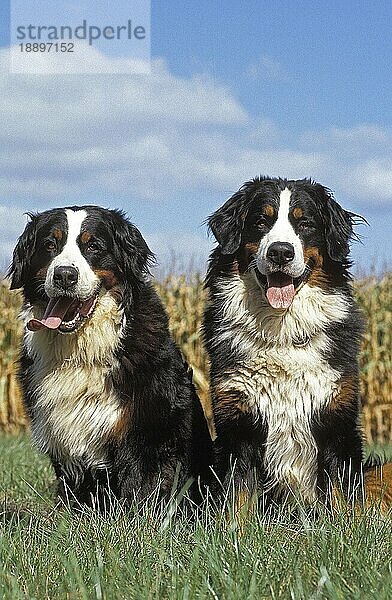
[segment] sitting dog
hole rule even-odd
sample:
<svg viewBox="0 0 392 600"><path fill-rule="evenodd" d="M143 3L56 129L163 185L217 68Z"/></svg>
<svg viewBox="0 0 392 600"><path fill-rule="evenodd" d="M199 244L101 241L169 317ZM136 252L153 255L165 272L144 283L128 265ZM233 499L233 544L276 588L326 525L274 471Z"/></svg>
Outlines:
<svg viewBox="0 0 392 600"><path fill-rule="evenodd" d="M126 502L147 497L159 487L161 498L169 498L174 485L180 487L191 477L198 477L207 466L210 440L200 403L179 351L169 335L168 320L163 307L147 276L152 255L140 232L119 211L90 206L55 209L32 215L15 249L10 273L11 289L22 288L25 302L22 314L26 328L20 362L20 374L26 411L31 421L32 437L37 448L50 457L59 483L59 496L76 504L94 505L104 502L109 489L117 498Z"/></svg>
<svg viewBox="0 0 392 600"><path fill-rule="evenodd" d="M208 300L204 318L204 338L211 365L211 392L216 430L215 469L225 491L233 481L238 499L257 494L265 506L295 496L307 503L326 498L329 483L339 487L350 498L361 480L362 462L362 441L358 384L358 354L362 331L362 318L353 298L349 272L349 244L353 236L353 225L361 218L341 208L328 189L308 179L298 181L261 177L246 183L219 209L209 218L209 225L219 245L212 253L206 280Z"/></svg>

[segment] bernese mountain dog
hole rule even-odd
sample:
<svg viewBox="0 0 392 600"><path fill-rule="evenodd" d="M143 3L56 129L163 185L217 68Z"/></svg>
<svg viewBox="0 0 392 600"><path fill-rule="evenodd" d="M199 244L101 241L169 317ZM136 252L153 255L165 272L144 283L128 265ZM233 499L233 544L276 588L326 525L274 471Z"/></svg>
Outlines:
<svg viewBox="0 0 392 600"><path fill-rule="evenodd" d="M276 178L260 177L246 183L220 208L209 218L208 223L219 245L212 253L206 280L208 299L204 317L203 334L211 365L211 391L217 438L215 444L215 471L224 491L232 484L239 498L257 496L266 506L295 497L308 504L328 497L329 484L336 486L351 498L362 479L362 441L358 384L358 354L363 326L362 316L353 298L349 272L349 244L354 236L353 225L362 218L343 209L335 200L330 190L308 179L298 181Z"/></svg>
<svg viewBox="0 0 392 600"><path fill-rule="evenodd" d="M201 406L182 356L170 336L166 313L148 277L148 268L153 256L138 229L126 219L122 212L93 206L73 206L32 215L16 246L10 271L11 289L22 288L24 298L23 317L25 330L20 361L20 378L24 394L24 404L31 423L32 437L37 448L49 456L58 480L59 496L75 506L82 504L104 508L108 492L125 503L147 498L154 493L165 499L190 479L201 476L209 461L210 438Z"/></svg>

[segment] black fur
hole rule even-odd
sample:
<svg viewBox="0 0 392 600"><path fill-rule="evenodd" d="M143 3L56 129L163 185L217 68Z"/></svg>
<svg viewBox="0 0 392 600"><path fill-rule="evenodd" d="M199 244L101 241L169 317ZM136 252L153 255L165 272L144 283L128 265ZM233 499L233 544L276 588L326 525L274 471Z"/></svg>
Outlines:
<svg viewBox="0 0 392 600"><path fill-rule="evenodd" d="M268 466L265 461L265 447L269 424L261 415L258 419L248 407L253 399L244 394L235 391L235 379L240 376L250 359L243 348L233 341L242 328L240 322L223 318L229 301L225 294L225 284L241 280L247 295L250 273L256 269L256 252L263 237L267 235L276 221L280 193L287 187L291 192L290 211L298 207L297 218L290 212L289 219L294 230L301 241L303 251L314 257L313 270L307 285L320 288L325 294L342 297L349 308L344 322L330 321L321 332L328 337L328 344L320 357L337 372L344 390L336 400L327 404L311 418L311 431L317 447L317 494L324 498L329 480L349 495L354 478L358 484L362 467L362 438L360 428L360 410L358 386L358 354L363 325L362 318L353 298L349 270L349 243L355 236L352 226L362 218L343 209L335 200L330 190L308 179L298 181L261 177L246 183L220 208L209 218L208 225L219 244L211 255L206 281L209 300L205 308L203 331L205 344L211 364L210 379L217 438L215 445L215 469L225 491L234 478L235 489L261 494L264 503L282 498L279 491L269 491ZM266 327L260 320L260 329L251 334L243 332L248 344L265 335ZM316 333L308 331L304 340L293 340L294 347L298 344L298 357L303 342L306 346ZM265 292L260 288L260 303L266 305ZM226 391L233 377L233 392L222 392L222 385ZM234 474L230 471L235 462ZM281 355L287 350L282 346ZM265 350L268 358L268 343ZM277 396L274 401L281 402Z"/></svg>
<svg viewBox="0 0 392 600"><path fill-rule="evenodd" d="M77 465L74 473L64 463L67 447L58 453L48 450L59 484L59 495L77 504L100 505L106 504L108 487L119 500L129 503L134 499L145 499L159 486L159 497L168 499L175 484L179 488L191 478L204 477L210 460L210 438L202 409L186 365L168 330L168 319L161 302L147 277L149 264L153 256L138 229L128 221L120 211L102 209L94 206L70 207L74 210L85 210L87 214L80 233L86 232L86 244L80 234L77 242L82 256L101 279L102 290L114 298L125 321L112 360L105 377L105 388L113 392L121 407L121 420L102 443L106 462L104 468L89 467L89 455L67 457ZM10 275L12 289L22 287L26 307L45 306L48 301L45 289L46 268L63 249L67 240L67 221L65 209L56 209L32 216L15 249ZM23 346L20 364L20 378L23 388L26 411L33 421L41 417L36 408L39 395L37 387L41 382L33 378L39 356L30 355L28 345ZM61 341L69 335L76 336L91 324L87 321L75 332L64 336L56 330L47 333ZM99 411L100 398L92 397L90 402L95 402ZM51 447L62 444L62 440L51 440ZM193 487L193 498L199 497L196 483ZM70 392L74 383L69 380Z"/></svg>
<svg viewBox="0 0 392 600"><path fill-rule="evenodd" d="M242 232L252 198L251 194L246 194L246 185L239 189L228 201L209 218L208 223L210 229L219 243L222 254L229 255L234 253L240 245Z"/></svg>

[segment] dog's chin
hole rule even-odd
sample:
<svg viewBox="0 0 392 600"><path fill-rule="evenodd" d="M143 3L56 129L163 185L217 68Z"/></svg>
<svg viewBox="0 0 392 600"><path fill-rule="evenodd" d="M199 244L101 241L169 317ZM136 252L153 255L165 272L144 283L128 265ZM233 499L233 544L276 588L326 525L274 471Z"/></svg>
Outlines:
<svg viewBox="0 0 392 600"><path fill-rule="evenodd" d="M59 295L51 298L47 298L44 303L44 313L42 319L33 318L28 321L27 326L29 330L34 332L42 330L51 331L63 334L70 334L74 333L81 328L83 324L90 319L94 312L98 302L100 289L97 289L91 296L86 299L82 300L76 297L64 296Z"/></svg>
<svg viewBox="0 0 392 600"><path fill-rule="evenodd" d="M313 266L310 262L307 262L302 273L297 278L283 271L274 271L264 274L259 271L256 266L254 270L255 277L259 285L263 291L270 306L275 309L281 309L285 310L289 309L292 304L296 294L309 278L311 274Z"/></svg>

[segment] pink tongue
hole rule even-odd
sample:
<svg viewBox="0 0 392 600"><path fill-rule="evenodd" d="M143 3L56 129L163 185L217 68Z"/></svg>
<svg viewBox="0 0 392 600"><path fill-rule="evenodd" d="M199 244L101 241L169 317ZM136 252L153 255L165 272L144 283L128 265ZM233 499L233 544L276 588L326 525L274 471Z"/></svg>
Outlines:
<svg viewBox="0 0 392 600"><path fill-rule="evenodd" d="M266 294L269 304L274 308L286 309L290 307L294 299L295 291L293 280L290 276L282 273L271 273L267 278L268 286Z"/></svg>
<svg viewBox="0 0 392 600"><path fill-rule="evenodd" d="M64 317L68 310L75 301L75 299L64 297L53 299L51 299L48 304L42 320L32 319L27 323L27 328L32 331L37 331L45 328L48 329L57 329L60 325Z"/></svg>

